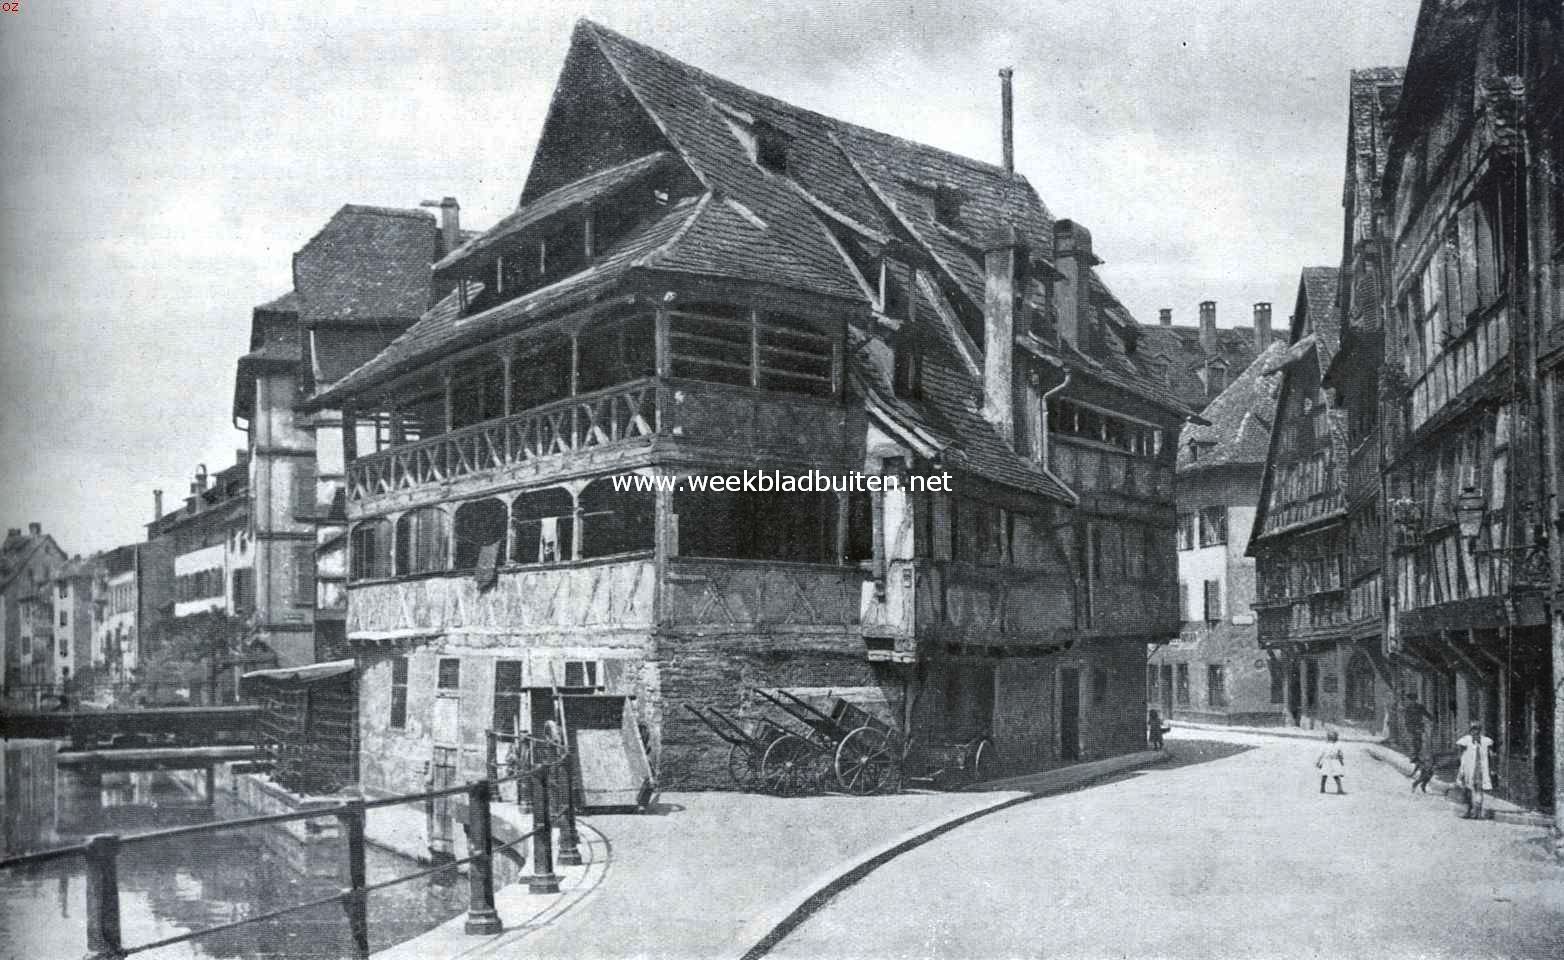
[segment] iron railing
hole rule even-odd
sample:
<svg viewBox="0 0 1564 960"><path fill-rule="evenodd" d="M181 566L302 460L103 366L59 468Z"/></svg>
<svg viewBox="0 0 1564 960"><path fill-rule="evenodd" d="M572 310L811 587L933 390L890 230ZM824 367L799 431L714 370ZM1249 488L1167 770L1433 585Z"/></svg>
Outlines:
<svg viewBox="0 0 1564 960"><path fill-rule="evenodd" d="M533 875L528 881L532 892L559 893L559 877L553 873L552 822L548 782L551 768L565 767L567 783L571 780L568 749L563 741L529 737L505 738L525 743L526 750L513 751L509 773L499 775L495 743L504 736L488 732L488 777L443 789L371 800L359 799L306 810L190 825L125 836L111 834L95 835L83 843L0 859L0 869L27 868L77 856L85 863L87 941L94 958L119 958L278 918L331 903L340 903L345 911L355 960L367 960L369 953L368 895L372 892L469 865L469 908L465 928L468 934L487 935L500 932L504 926L495 909L492 856L531 839L533 843ZM348 886L336 893L228 922L132 946L122 944L117 857L121 849L154 842L335 816L346 839ZM470 856L373 884L367 883L365 823L368 809L436 800L465 793L468 799L468 839ZM530 782L533 829L507 844L496 844L492 837L490 807L496 785L510 780ZM568 823L569 849L576 849L574 799L566 791L563 822ZM579 852L569 861L562 854L559 863L581 863ZM561 848L565 850L567 829L561 825Z"/></svg>

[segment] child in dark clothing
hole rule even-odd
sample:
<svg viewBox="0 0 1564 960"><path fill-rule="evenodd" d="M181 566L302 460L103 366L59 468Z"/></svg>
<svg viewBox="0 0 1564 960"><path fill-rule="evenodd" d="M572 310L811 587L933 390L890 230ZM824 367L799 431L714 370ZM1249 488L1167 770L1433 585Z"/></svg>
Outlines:
<svg viewBox="0 0 1564 960"><path fill-rule="evenodd" d="M1164 750L1164 734L1170 730L1171 726L1165 726L1157 710L1153 709L1149 711L1147 724L1148 734L1148 740L1151 750Z"/></svg>

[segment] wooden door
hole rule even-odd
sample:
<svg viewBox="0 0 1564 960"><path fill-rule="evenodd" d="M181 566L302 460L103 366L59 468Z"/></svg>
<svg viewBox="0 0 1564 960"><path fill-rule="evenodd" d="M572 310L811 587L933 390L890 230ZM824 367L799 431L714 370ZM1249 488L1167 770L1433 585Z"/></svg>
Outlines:
<svg viewBox="0 0 1564 960"><path fill-rule="evenodd" d="M1060 755L1064 760L1078 760L1080 756L1080 716L1080 672L1076 667L1060 668L1059 677L1060 690L1059 707Z"/></svg>

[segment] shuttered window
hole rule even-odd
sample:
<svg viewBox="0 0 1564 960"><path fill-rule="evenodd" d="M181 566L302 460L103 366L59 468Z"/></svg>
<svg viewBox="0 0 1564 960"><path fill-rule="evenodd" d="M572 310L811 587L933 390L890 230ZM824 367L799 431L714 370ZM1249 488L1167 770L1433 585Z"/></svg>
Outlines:
<svg viewBox="0 0 1564 960"><path fill-rule="evenodd" d="M1206 580L1203 585L1204 589L1204 620L1213 623L1222 620L1221 595L1221 588L1220 581L1214 580Z"/></svg>
<svg viewBox="0 0 1564 960"><path fill-rule="evenodd" d="M437 687L441 690L458 690L460 686L460 667L461 663L459 658L440 658L438 662Z"/></svg>
<svg viewBox="0 0 1564 960"><path fill-rule="evenodd" d="M403 730L406 726L407 704L408 662L407 657L396 657L391 662L392 670L390 727Z"/></svg>
<svg viewBox="0 0 1564 960"><path fill-rule="evenodd" d="M521 724L523 694L522 689L522 662L517 660L497 660L495 666L494 697L491 724L491 729L500 733L509 734L519 731Z"/></svg>
<svg viewBox="0 0 1564 960"><path fill-rule="evenodd" d="M315 566L315 551L313 543L295 544L294 552L295 570L295 592L294 603L298 606L313 606L315 602L316 571Z"/></svg>

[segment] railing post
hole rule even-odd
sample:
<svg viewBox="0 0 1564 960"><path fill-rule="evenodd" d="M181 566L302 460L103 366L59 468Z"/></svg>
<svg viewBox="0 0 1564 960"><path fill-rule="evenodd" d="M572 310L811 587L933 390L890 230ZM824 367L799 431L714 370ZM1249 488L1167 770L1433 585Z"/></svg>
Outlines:
<svg viewBox="0 0 1564 960"><path fill-rule="evenodd" d="M547 765L539 764L531 778L533 817L533 849L534 873L529 879L529 892L534 893L560 893L559 878L553 871L552 838Z"/></svg>
<svg viewBox="0 0 1564 960"><path fill-rule="evenodd" d="M117 856L120 840L117 835L94 835L85 844L87 932L88 946L95 957L120 957L122 953L117 872Z"/></svg>
<svg viewBox="0 0 1564 960"><path fill-rule="evenodd" d="M361 799L346 804L336 812L347 842L349 886L343 895L343 903L348 919L354 960L366 960L369 956L367 899L367 880L365 850L365 822L366 812Z"/></svg>
<svg viewBox="0 0 1564 960"><path fill-rule="evenodd" d="M492 857L491 850L490 781L480 780L468 784L468 831L469 855L474 856L469 869L469 909L464 931L471 935L491 935L503 931L503 925L494 907Z"/></svg>
<svg viewBox="0 0 1564 960"><path fill-rule="evenodd" d="M567 749L563 762L565 781L565 796L560 828L558 861L561 865L580 866L583 862L579 847L579 837L576 825L576 815L574 798L575 780L570 754Z"/></svg>

